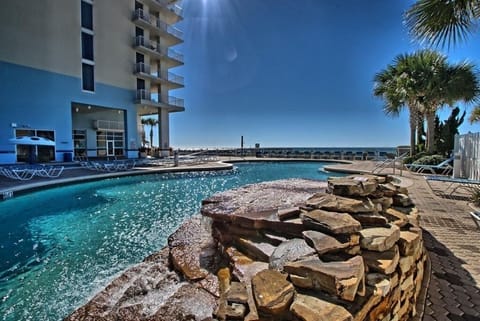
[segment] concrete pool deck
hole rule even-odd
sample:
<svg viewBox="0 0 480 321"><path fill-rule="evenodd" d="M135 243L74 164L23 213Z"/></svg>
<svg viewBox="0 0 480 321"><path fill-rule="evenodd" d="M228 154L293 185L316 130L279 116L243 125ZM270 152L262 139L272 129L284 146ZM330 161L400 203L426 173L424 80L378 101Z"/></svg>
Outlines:
<svg viewBox="0 0 480 321"><path fill-rule="evenodd" d="M416 319L428 321L435 320L449 320L453 321L462 320L480 320L480 230L468 213L472 210L467 200L467 195L460 193L447 197L440 192L446 188L445 183L435 182L430 189L422 175L416 175L406 171L401 172L397 170L395 174L401 179L401 184L407 187L411 197L419 210L425 243L431 262L431 271L423 310ZM16 181L0 176L0 194L6 191L14 191L15 194L43 188L47 185L67 184L85 181L129 175L198 170L218 170L231 168L231 165L216 162L186 166L172 167L137 167L130 171L109 173L93 171L79 167L66 169L60 178L55 179L41 178L35 178L30 181ZM353 173L371 173L377 164L372 161L352 161L351 163L335 164L329 164L323 169ZM250 159L228 158L223 161L269 161L286 159ZM382 169L381 174L393 174L392 169Z"/></svg>

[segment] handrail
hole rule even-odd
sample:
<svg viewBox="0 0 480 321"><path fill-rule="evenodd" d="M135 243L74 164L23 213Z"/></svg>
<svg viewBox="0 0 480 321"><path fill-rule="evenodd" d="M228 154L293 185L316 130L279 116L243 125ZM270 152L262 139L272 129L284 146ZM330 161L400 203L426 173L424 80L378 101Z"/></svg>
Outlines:
<svg viewBox="0 0 480 321"><path fill-rule="evenodd" d="M388 167L390 165L394 165L392 166L393 172L393 174L395 174L397 166L397 162L400 162L399 167L400 172L400 176L402 176L403 172L403 168L404 166L403 161L406 156L409 155L409 152L406 152L392 159L387 159L380 163L376 165L372 171L370 172L374 173L378 171L379 172L384 169Z"/></svg>

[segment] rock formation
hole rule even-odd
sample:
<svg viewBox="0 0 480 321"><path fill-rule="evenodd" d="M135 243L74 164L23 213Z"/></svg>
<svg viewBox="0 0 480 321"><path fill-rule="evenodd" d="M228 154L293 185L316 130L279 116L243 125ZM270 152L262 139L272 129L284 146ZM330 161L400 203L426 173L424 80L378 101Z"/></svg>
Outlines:
<svg viewBox="0 0 480 321"><path fill-rule="evenodd" d="M88 303L67 317L67 321L106 320L146 321L161 320L301 320L305 321L316 320L408 320L416 314L415 305L421 289L426 255L418 222L418 214L405 189L395 185L390 177L366 175L355 175L342 178L331 178L327 182L293 179L251 185L217 194L203 201L201 214L184 223L168 240L168 246L122 274Z"/></svg>

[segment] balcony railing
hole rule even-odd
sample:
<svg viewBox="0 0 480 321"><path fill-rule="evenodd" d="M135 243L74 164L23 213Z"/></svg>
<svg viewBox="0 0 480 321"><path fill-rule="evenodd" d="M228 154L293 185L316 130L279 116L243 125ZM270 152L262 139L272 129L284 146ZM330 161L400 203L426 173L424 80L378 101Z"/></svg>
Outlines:
<svg viewBox="0 0 480 321"><path fill-rule="evenodd" d="M179 98L171 96L168 96L168 99L164 99L160 94L156 93L151 93L150 91L143 89L138 89L136 92L136 99L137 101L141 100L145 100L150 101L156 103L162 103L178 107L184 107L184 99Z"/></svg>
<svg viewBox="0 0 480 321"><path fill-rule="evenodd" d="M173 26L166 23L158 19L156 19L156 27L173 36L180 39L183 39L183 32L177 28L173 27Z"/></svg>
<svg viewBox="0 0 480 321"><path fill-rule="evenodd" d="M184 55L177 51L164 46L162 46L157 42L153 42L147 39L143 36L136 36L134 39L134 45L144 47L148 49L156 52L163 56L165 56L183 63L184 61Z"/></svg>
<svg viewBox="0 0 480 321"><path fill-rule="evenodd" d="M173 12L177 15L181 17L183 17L183 8L177 5L178 4L173 4L168 6L168 9Z"/></svg>
<svg viewBox="0 0 480 321"><path fill-rule="evenodd" d="M151 19L148 13L147 13L142 9L136 9L133 14L133 19L137 20L136 19L144 21L149 24L151 24Z"/></svg>
<svg viewBox="0 0 480 321"><path fill-rule="evenodd" d="M184 85L184 77L181 76L171 72L159 72L151 71L151 69L150 65L143 63L135 63L134 66L134 73L142 73L147 74L153 77L165 80L174 83L181 85Z"/></svg>

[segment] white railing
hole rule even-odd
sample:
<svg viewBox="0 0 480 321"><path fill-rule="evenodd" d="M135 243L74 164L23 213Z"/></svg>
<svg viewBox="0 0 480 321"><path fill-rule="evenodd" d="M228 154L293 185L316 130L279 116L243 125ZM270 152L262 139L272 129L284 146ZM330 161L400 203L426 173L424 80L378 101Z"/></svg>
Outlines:
<svg viewBox="0 0 480 321"><path fill-rule="evenodd" d="M134 66L134 72L137 73L141 73L150 74L150 66L148 64L142 63L135 63Z"/></svg>
<svg viewBox="0 0 480 321"><path fill-rule="evenodd" d="M183 39L183 32L177 28L170 25L158 19L156 21L156 27L177 38L182 39Z"/></svg>
<svg viewBox="0 0 480 321"><path fill-rule="evenodd" d="M150 101L151 99L151 94L148 90L144 89L137 89L136 94L136 100L146 100Z"/></svg>
<svg viewBox="0 0 480 321"><path fill-rule="evenodd" d="M149 24L151 24L151 20L149 14L147 13L142 9L137 9L134 11L133 18L134 19L136 19L144 21L148 23Z"/></svg>
<svg viewBox="0 0 480 321"><path fill-rule="evenodd" d="M454 154L454 172L453 176L456 178L465 178L475 180L480 180L480 133L468 133L470 134L458 135L455 136Z"/></svg>
<svg viewBox="0 0 480 321"><path fill-rule="evenodd" d="M153 51L161 55L162 56L167 56L172 59L176 60L183 63L184 61L184 55L179 52L175 50L162 46L157 42L153 42L143 36L137 36L135 37L134 38L134 45L143 47Z"/></svg>
<svg viewBox="0 0 480 321"><path fill-rule="evenodd" d="M171 105L179 107L184 107L184 99L178 98L173 96L169 96L168 99L168 104Z"/></svg>

